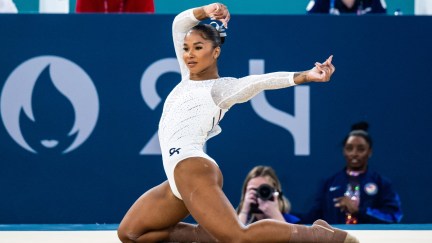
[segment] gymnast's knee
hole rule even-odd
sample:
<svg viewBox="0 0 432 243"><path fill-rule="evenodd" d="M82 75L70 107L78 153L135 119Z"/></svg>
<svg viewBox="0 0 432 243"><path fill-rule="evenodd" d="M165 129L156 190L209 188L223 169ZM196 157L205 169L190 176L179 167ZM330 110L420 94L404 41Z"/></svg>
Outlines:
<svg viewBox="0 0 432 243"><path fill-rule="evenodd" d="M133 237L133 235L128 233L122 229L120 227L118 230L117 228L117 233L119 240L123 243L132 243L136 242L137 238L138 237Z"/></svg>
<svg viewBox="0 0 432 243"><path fill-rule="evenodd" d="M141 234L139 235L120 225L121 226L117 229L117 233L118 237L122 243L133 243L137 242L138 238L139 238L143 235Z"/></svg>

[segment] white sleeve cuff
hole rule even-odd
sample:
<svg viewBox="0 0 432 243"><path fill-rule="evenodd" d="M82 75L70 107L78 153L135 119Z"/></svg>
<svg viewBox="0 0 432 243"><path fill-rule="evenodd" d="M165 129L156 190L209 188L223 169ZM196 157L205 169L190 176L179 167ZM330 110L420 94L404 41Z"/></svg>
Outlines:
<svg viewBox="0 0 432 243"><path fill-rule="evenodd" d="M195 16L193 12L194 10L194 8L193 8L188 11L188 15L191 19L192 20L196 22L200 22L200 20L198 20Z"/></svg>
<svg viewBox="0 0 432 243"><path fill-rule="evenodd" d="M296 85L297 85L294 81L294 74L297 72L290 72L289 75L288 80L289 84L293 86Z"/></svg>

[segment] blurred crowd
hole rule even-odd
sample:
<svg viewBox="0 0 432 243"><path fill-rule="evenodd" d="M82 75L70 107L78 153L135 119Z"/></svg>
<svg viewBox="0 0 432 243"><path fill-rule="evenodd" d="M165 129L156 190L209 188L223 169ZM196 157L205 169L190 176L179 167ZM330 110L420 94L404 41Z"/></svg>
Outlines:
<svg viewBox="0 0 432 243"><path fill-rule="evenodd" d="M39 12L72 13L70 12L83 13L157 13L155 6L154 0L32 0L39 1ZM310 0L305 9L305 13L312 14L316 13L337 15L344 14L356 14L360 15L367 14L392 14L399 15L403 14L403 9L398 8L393 12L388 12L387 4L385 0ZM432 15L432 0L412 0L414 4L414 15ZM17 6L23 0L0 0L0 13L16 13L21 12ZM70 9L70 4L75 4L75 9Z"/></svg>

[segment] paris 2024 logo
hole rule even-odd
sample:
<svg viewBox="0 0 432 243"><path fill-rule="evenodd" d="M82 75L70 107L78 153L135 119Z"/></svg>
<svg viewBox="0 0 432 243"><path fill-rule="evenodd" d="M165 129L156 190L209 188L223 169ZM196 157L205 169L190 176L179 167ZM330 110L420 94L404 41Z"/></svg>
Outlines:
<svg viewBox="0 0 432 243"><path fill-rule="evenodd" d="M77 148L88 139L96 125L99 112L99 101L96 89L88 74L76 64L64 58L55 56L38 56L24 62L14 69L6 81L1 94L0 105L1 117L8 133L21 147L33 153L55 152L64 154L72 151Z"/></svg>

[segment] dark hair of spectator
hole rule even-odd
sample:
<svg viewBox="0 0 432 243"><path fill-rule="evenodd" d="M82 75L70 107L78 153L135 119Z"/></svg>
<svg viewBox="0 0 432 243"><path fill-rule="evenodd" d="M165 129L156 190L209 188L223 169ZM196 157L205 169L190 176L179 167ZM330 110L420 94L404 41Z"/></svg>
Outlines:
<svg viewBox="0 0 432 243"><path fill-rule="evenodd" d="M364 138L369 145L370 148L372 148L372 143L373 145L372 139L368 132L369 125L367 122L361 121L363 122L360 122L353 124L351 128L351 132L345 137L343 141L343 145L345 145L349 137L354 136L358 136Z"/></svg>

